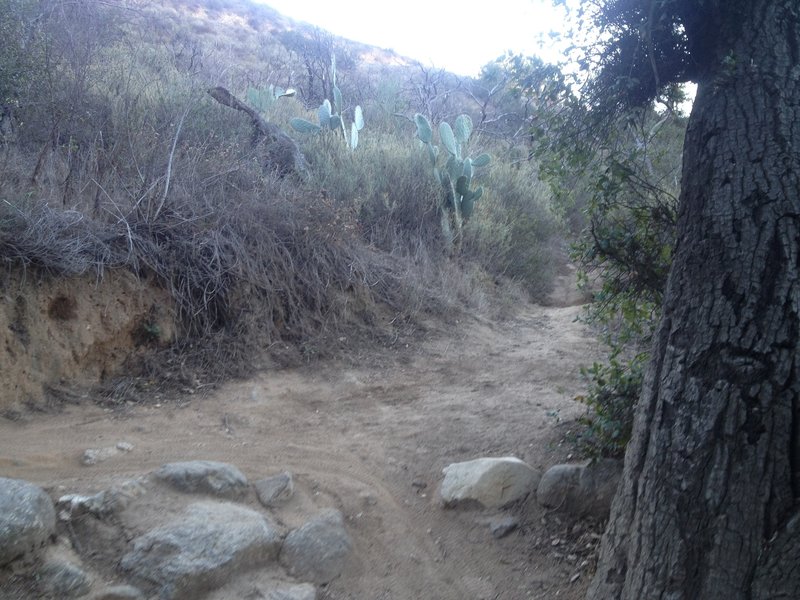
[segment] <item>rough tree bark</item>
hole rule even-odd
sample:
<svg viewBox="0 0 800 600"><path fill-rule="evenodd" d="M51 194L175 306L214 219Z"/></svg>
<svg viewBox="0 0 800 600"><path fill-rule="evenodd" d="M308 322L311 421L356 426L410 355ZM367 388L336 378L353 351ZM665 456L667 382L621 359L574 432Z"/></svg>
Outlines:
<svg viewBox="0 0 800 600"><path fill-rule="evenodd" d="M800 347L800 3L796 0L733 0L713 3L719 20L705 50L714 57L700 83L684 146L684 168L676 252L664 302L663 315L636 415L633 438L626 453L625 470L603 542L597 573L587 596L590 600L697 599L751 600L800 598Z"/></svg>

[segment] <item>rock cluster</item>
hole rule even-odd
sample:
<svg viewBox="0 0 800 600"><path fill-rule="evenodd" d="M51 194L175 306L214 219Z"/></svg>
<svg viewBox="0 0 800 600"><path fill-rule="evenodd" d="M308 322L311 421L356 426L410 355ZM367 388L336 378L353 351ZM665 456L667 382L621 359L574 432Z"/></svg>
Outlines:
<svg viewBox="0 0 800 600"><path fill-rule="evenodd" d="M289 502L293 495L293 476L286 472L258 481L252 486L261 504L247 501L252 487L243 473L233 465L210 461L168 463L146 476L117 483L97 494L65 494L55 501L41 488L26 481L0 478L0 568L8 566L15 578L0 581L0 596L104 600L139 600L156 597L163 600L197 599L214 595L214 591L235 582L238 575L247 575L250 586L256 580L258 597L274 600L315 600L317 585L326 584L342 574L353 548L340 511L326 509L296 529L287 530L265 509ZM97 544L103 539L116 541L103 546L104 560L98 560ZM28 588L9 588L24 580Z"/></svg>
<svg viewBox="0 0 800 600"><path fill-rule="evenodd" d="M579 518L590 517L601 520L607 517L622 471L621 461L607 459L577 464L565 464L553 466L542 475L517 457L483 458L451 464L443 469L444 476L440 489L440 496L444 507L472 506L493 510L502 509L523 500L530 495L535 495L538 503L544 507L565 512ZM494 538L501 538L513 532L519 525L518 518L500 515L486 521Z"/></svg>
<svg viewBox="0 0 800 600"><path fill-rule="evenodd" d="M296 497L292 473L284 472L250 482L236 466L214 461L171 462L148 474L119 482L92 494L70 493L54 499L42 488L26 481L0 478L0 597L24 597L105 600L173 600L239 597L231 587L247 580L248 596L278 600L314 600L318 586L326 585L342 574L354 549L341 512L331 508L312 516L295 529L287 528L272 511L279 511ZM439 494L445 507L478 506L494 513L484 522L496 540L520 530L520 517L502 512L533 494L541 506L583 517L606 518L621 474L621 463L608 460L579 464L556 465L542 474L516 457L485 457L446 466ZM427 484L415 481L412 485L423 491Z"/></svg>

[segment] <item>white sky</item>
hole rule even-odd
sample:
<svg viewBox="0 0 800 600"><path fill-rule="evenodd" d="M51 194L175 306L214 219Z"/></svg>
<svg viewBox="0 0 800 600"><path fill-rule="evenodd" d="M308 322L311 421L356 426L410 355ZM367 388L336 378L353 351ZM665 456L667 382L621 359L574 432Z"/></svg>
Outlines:
<svg viewBox="0 0 800 600"><path fill-rule="evenodd" d="M551 31L563 29L563 14L552 6L551 0L484 0L480 3L475 0L408 0L391 3L371 0L256 0L274 8L286 16L307 22L349 39L394 50L400 54L461 75L477 75L481 67L509 50L525 54L536 54L553 63L561 58L553 42L540 43L541 38Z"/></svg>

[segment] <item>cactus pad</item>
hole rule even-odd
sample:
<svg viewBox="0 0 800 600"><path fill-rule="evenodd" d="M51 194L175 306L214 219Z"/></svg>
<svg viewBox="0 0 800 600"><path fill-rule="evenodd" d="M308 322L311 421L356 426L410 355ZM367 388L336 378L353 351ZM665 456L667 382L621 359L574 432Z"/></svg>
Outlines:
<svg viewBox="0 0 800 600"><path fill-rule="evenodd" d="M430 124L426 118L422 114L417 113L414 118L417 129L417 137L424 143L429 145L432 141L432 129Z"/></svg>

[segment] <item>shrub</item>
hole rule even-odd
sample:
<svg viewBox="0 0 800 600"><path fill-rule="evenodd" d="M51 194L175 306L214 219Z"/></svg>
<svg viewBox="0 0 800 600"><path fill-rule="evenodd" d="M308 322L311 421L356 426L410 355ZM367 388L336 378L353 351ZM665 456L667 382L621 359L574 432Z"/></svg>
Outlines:
<svg viewBox="0 0 800 600"><path fill-rule="evenodd" d="M647 352L640 352L631 358L623 359L613 354L606 363L595 362L592 366L581 370L582 375L590 381L590 387L586 396L579 396L575 399L587 405L590 411L579 420L586 427L580 437L580 445L583 452L592 458L609 457L622 457L631 436L633 420L633 412L641 391L643 371L648 359Z"/></svg>
<svg viewBox="0 0 800 600"><path fill-rule="evenodd" d="M683 140L686 124L678 106L683 95L675 88L657 99L661 106L623 111L596 110L574 91L578 83L552 66L514 59L511 63L514 84L532 103L531 153L541 161L541 176L550 186L558 214L574 233L582 229L572 254L585 284L591 283L595 297L586 315L586 321L598 328L610 351L607 365L596 364L583 372L590 380L588 394L580 398L591 407L586 419L590 453L620 453L626 441L642 380L642 365L647 362L647 350L658 313L673 250Z"/></svg>
<svg viewBox="0 0 800 600"><path fill-rule="evenodd" d="M413 139L413 127L384 114L385 130L369 127L354 153L332 130L300 139L309 163L307 179L282 178L264 168L263 149L252 143L250 123L242 114L213 102L205 90L222 84L244 100L249 74L234 66L227 70L222 53L204 54L205 39L191 46L175 37L176 24L152 20L155 6L134 13L81 2L44 20L33 38L46 40L48 53L31 55L43 68L0 80L4 98L13 96L20 139L4 143L0 157L0 262L10 268L24 267L55 276L123 269L154 278L173 293L180 327L176 352L194 356L214 373L245 371L262 349L281 340L309 349L313 340L351 327L410 321L420 310L450 316L458 310L487 310L495 281L512 277L536 294L546 283L555 225L542 194L531 187L532 175L496 164L486 173L475 171L486 191L465 229L463 251L451 261L441 229L442 186L434 179L428 157ZM296 117L314 117L294 98L284 98L268 107L268 119L283 128ZM0 51L0 67L16 61L17 45ZM99 36L80 26L84 23L113 23ZM14 0L34 13L41 7L25 0ZM343 107L349 123L355 110ZM264 73L250 82L270 79Z"/></svg>
<svg viewBox="0 0 800 600"><path fill-rule="evenodd" d="M384 251L391 251L402 248L409 252L420 243L431 252L437 252L442 247L437 210L440 189L429 175L424 155L416 150L413 145L388 133L372 132L361 141L358 152L351 152L337 137L336 132L325 132L302 140L309 166L309 193L327 197L340 206L358 215L358 225L365 240Z"/></svg>
<svg viewBox="0 0 800 600"><path fill-rule="evenodd" d="M543 299L551 289L558 263L563 259L560 251L563 235L557 220L549 208L549 193L546 187L539 182L526 162L521 166L510 165L502 161L497 162L481 180L486 192L476 208L475 214L465 229L464 255L482 266L495 277L507 277L521 284L535 301Z"/></svg>

